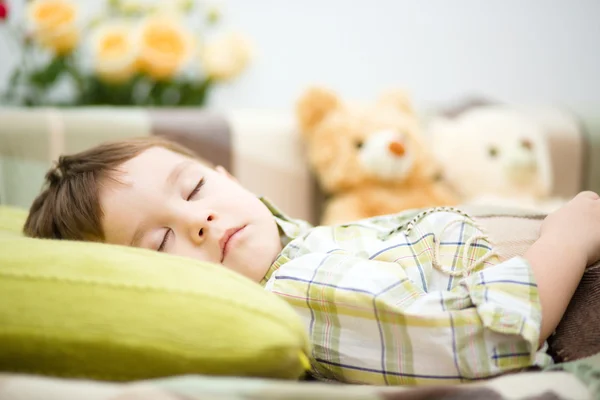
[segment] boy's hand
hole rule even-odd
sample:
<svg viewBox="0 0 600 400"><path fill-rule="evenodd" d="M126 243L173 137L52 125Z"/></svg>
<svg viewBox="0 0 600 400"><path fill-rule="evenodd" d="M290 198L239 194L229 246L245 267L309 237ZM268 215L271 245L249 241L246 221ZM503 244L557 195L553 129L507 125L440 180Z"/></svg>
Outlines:
<svg viewBox="0 0 600 400"><path fill-rule="evenodd" d="M585 256L586 266L600 260L600 196L593 192L587 191L580 193L562 207L548 215L542 224L540 234L540 239L545 238L551 240L558 247L570 252L573 257Z"/></svg>

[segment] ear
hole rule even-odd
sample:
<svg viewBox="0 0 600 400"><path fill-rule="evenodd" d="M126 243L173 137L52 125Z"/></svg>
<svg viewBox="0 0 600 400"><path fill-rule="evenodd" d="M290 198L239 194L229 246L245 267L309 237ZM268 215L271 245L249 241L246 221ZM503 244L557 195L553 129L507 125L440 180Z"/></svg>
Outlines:
<svg viewBox="0 0 600 400"><path fill-rule="evenodd" d="M326 89L317 87L313 87L306 90L297 103L296 110L297 118L303 134L307 134L315 127L324 120L329 113L338 107L340 103L338 97L332 92Z"/></svg>
<svg viewBox="0 0 600 400"><path fill-rule="evenodd" d="M412 102L408 93L402 90L397 89L385 92L381 95L378 102L383 105L387 105L393 107L401 112L410 114L414 113Z"/></svg>

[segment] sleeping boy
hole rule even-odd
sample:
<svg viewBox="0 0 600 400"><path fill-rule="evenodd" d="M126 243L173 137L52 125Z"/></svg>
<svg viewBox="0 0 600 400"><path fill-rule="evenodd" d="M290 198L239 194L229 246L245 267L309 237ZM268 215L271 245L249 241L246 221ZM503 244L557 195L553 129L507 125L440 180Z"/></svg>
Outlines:
<svg viewBox="0 0 600 400"><path fill-rule="evenodd" d="M46 176L46 186L33 203L23 231L31 237L92 241L144 248L218 264L243 275L286 300L301 316L312 343L313 374L319 378L353 383L414 385L471 381L529 367L543 367L553 362L545 352L547 338L556 328L586 268L600 258L600 196L585 191L545 218L537 240L520 256L502 260L477 219L456 208L442 207L425 210L412 210L336 226L315 226L286 216L267 200L256 196L242 186L222 168L210 169L185 148L159 138L138 138L101 145L75 155L62 156Z"/></svg>

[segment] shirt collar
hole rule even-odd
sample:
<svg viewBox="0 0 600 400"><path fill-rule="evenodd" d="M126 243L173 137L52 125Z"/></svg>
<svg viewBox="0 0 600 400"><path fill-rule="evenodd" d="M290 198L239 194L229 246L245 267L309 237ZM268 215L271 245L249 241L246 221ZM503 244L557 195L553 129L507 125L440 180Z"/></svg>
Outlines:
<svg viewBox="0 0 600 400"><path fill-rule="evenodd" d="M264 197L259 197L259 198L272 214L278 227L282 248L286 246L293 240L301 236L311 229L313 226L304 220L291 218L284 213L269 200ZM261 282L263 286L274 271L280 267L283 263L282 257L281 253L270 267L265 276Z"/></svg>
<svg viewBox="0 0 600 400"><path fill-rule="evenodd" d="M300 236L312 228L312 225L305 221L300 219L295 219L291 218L285 214L269 200L264 197L260 197L260 199L267 207L274 217L279 229L280 237L282 243L282 247L284 247L294 239Z"/></svg>

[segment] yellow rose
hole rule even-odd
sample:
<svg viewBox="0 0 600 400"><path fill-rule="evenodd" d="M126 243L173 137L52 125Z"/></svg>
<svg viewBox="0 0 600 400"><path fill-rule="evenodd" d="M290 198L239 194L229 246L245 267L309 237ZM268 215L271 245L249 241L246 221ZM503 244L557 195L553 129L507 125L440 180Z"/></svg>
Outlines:
<svg viewBox="0 0 600 400"><path fill-rule="evenodd" d="M215 80L228 80L233 78L240 74L247 66L251 57L250 45L243 36L233 33L229 33L206 43L202 50L201 59L203 69L207 76Z"/></svg>
<svg viewBox="0 0 600 400"><path fill-rule="evenodd" d="M36 42L60 55L66 54L72 51L79 42L80 33L77 23L78 10L74 2L67 0L32 0L28 6L28 22L32 30L33 37Z"/></svg>
<svg viewBox="0 0 600 400"><path fill-rule="evenodd" d="M99 26L92 36L92 45L91 47L94 59L94 68L96 72L102 80L113 83L119 83L128 80L131 76L137 72L138 45L133 37L131 26L124 23L107 23Z"/></svg>
<svg viewBox="0 0 600 400"><path fill-rule="evenodd" d="M155 79L160 80L165 80L171 78L176 74L188 63L192 56L194 51L194 43L191 35L179 20L172 18L168 18L157 16L147 18L144 22L143 22L138 33L140 48L140 52L139 59L142 70Z"/></svg>

